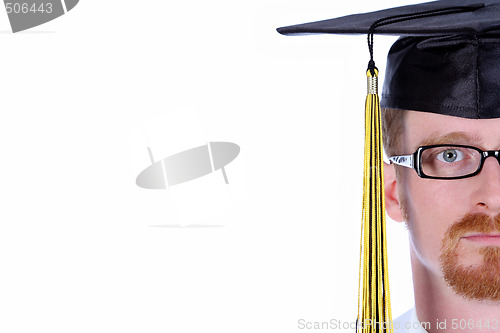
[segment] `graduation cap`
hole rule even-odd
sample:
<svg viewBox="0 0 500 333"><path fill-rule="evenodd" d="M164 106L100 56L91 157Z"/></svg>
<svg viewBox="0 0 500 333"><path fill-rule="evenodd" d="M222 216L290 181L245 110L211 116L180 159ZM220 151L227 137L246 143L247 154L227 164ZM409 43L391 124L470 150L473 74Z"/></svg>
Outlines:
<svg viewBox="0 0 500 333"><path fill-rule="evenodd" d="M428 112L474 119L500 118L500 99L498 95L500 88L500 0L471 1L467 0L443 0L314 22L279 28L278 32L286 35L309 34L367 34L370 60L367 68L368 88L365 111L365 145L362 225L359 304L358 309L358 332L391 332L392 315L391 311L387 267L384 195L383 188L382 139L380 113L380 107ZM401 36L394 44L389 52L382 97L379 103L377 78L378 74L373 57L373 34L397 35Z"/></svg>

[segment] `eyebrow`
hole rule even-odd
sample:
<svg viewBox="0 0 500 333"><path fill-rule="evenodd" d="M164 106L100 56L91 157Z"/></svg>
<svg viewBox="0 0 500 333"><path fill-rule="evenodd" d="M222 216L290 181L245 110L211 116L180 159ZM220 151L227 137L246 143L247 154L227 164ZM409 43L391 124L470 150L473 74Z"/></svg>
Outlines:
<svg viewBox="0 0 500 333"><path fill-rule="evenodd" d="M436 136L432 136L421 141L418 146L422 146L442 144L465 144L476 143L480 141L477 135L471 135L464 132L452 132L442 135Z"/></svg>

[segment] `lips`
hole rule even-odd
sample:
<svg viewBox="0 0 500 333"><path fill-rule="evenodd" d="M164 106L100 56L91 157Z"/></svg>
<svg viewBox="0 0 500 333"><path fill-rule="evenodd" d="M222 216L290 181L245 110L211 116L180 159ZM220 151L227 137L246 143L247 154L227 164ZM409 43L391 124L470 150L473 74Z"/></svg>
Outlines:
<svg viewBox="0 0 500 333"><path fill-rule="evenodd" d="M500 246L500 233L474 233L476 234L472 234L465 236L463 236L462 239L484 245L499 246Z"/></svg>

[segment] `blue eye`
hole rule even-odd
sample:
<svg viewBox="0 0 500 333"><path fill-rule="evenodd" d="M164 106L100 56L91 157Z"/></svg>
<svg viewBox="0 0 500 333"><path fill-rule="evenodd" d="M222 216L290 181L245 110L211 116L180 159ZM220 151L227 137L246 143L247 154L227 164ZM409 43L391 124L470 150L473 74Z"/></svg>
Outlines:
<svg viewBox="0 0 500 333"><path fill-rule="evenodd" d="M463 159L465 154L461 151L456 149L447 149L436 156L439 161L447 163L451 163L459 161Z"/></svg>

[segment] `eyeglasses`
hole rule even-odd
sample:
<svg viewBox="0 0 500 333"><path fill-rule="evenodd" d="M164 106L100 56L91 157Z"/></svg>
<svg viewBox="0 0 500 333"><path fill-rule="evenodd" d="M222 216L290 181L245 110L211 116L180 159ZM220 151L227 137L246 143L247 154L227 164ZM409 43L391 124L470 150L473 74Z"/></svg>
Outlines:
<svg viewBox="0 0 500 333"><path fill-rule="evenodd" d="M441 179L460 179L474 176L480 173L486 158L494 156L500 164L500 150L494 151L484 151L476 147L463 145L431 145L419 147L412 155L407 155L393 156L388 159L393 163L406 167L415 169L418 176L422 178Z"/></svg>

